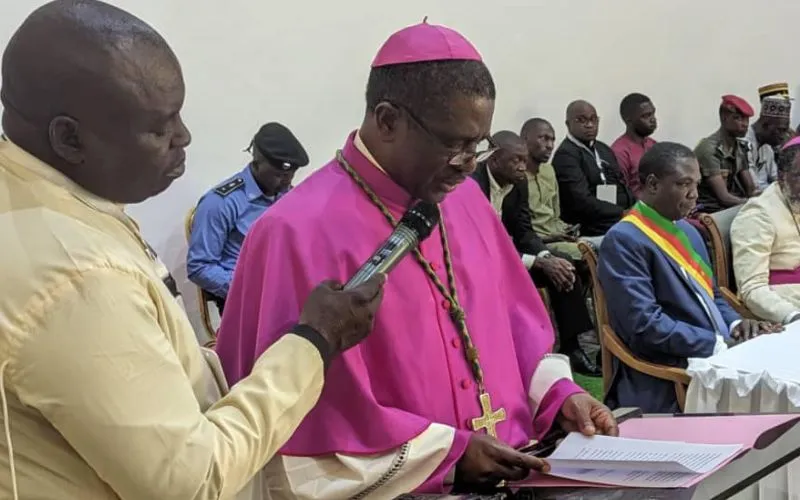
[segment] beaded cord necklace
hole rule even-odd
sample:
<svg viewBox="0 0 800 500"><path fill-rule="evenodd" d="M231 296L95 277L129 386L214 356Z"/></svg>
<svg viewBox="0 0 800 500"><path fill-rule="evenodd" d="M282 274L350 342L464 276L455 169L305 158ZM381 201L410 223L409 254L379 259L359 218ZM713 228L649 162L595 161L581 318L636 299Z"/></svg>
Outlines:
<svg viewBox="0 0 800 500"><path fill-rule="evenodd" d="M506 419L506 413L504 408L492 409L490 395L486 391L478 351L471 338L465 319L465 312L461 306L457 295L456 282L443 215L438 224L443 251L448 284L444 284L434 270L430 263L417 248L413 249L413 254L437 289L445 299L449 305L450 316L455 325L463 344L465 357L469 364L475 381L480 405L483 412L481 416L470 420L474 431L486 429L487 434L496 437L496 425ZM392 227L397 225L398 221L363 178L356 172L345 158L341 150L336 153L338 163L381 212Z"/></svg>

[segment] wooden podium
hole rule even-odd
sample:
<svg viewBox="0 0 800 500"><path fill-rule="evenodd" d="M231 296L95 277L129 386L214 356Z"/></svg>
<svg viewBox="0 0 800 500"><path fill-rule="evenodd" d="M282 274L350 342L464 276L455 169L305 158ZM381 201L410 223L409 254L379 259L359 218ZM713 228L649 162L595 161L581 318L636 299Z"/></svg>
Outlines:
<svg viewBox="0 0 800 500"><path fill-rule="evenodd" d="M523 488L519 489L505 488L486 494L436 495L416 495L410 494L401 496L396 500L436 500L440 499L483 500L587 500L612 498L618 500L720 500L730 498L800 456L800 414L798 418L790 420L781 425L765 430L760 436L752 448L717 471L693 487L684 489L568 488ZM648 418L638 410L623 410L615 413L620 422L633 418ZM687 426L691 424L692 415L675 416L685 421Z"/></svg>

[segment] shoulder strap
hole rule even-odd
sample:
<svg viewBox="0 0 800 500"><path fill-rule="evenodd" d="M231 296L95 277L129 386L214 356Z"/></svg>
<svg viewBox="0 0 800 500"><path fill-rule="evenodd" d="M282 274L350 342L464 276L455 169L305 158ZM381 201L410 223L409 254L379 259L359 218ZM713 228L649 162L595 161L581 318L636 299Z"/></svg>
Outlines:
<svg viewBox="0 0 800 500"><path fill-rule="evenodd" d="M237 190L243 187L245 183L243 178L239 177L236 177L224 184L214 189L214 192L224 197Z"/></svg>

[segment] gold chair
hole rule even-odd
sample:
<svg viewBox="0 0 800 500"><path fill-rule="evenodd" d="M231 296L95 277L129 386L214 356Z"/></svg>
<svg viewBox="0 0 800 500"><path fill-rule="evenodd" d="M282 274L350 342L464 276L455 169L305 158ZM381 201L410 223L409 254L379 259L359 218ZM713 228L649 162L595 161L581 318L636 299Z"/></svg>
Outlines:
<svg viewBox="0 0 800 500"><path fill-rule="evenodd" d="M734 207L711 215L703 213L698 216L698 220L706 231L709 243L713 271L721 294L735 311L745 319L757 319L733 290L735 287L734 278L731 274L732 264L730 257L730 226L740 207Z"/></svg>
<svg viewBox="0 0 800 500"><path fill-rule="evenodd" d="M609 322L605 297L599 282L597 271L597 256L591 246L585 242L579 242L578 246L584 259L588 266L592 281L592 290L599 342L601 347L602 365L603 391L607 394L611 384L613 373L613 359L615 358L625 365L634 370L659 379L673 382L679 406L683 412L686 398L686 391L690 378L686 371L679 368L660 365L642 360L635 356L615 333Z"/></svg>
<svg viewBox="0 0 800 500"><path fill-rule="evenodd" d="M198 292L198 302L203 325L210 339L204 346L212 349L216 343L216 331L212 324L210 314L209 303L214 301L209 294L199 287L196 287ZM185 236L188 244L190 242L193 223L196 207L193 207L186 216L185 223Z"/></svg>

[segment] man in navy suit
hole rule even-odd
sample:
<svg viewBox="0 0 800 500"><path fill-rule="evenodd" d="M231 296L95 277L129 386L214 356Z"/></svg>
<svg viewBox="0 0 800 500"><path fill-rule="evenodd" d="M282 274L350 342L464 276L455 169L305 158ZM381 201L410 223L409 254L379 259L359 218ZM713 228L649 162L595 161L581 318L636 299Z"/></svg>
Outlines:
<svg viewBox="0 0 800 500"><path fill-rule="evenodd" d="M777 331L780 327L772 324L743 319L729 306L719 292L711 269L709 256L701 236L684 218L694 209L698 195L697 188L701 178L698 162L692 150L680 144L665 142L654 145L641 159L639 173L642 186L640 200L626 216L609 230L602 243L598 273L603 290L608 298L608 310L611 326L636 357L658 364L685 368L690 357L708 357L727 348L728 344L747 340L759 334ZM657 379L631 369L615 360L612 384L606 398L610 407L631 406L640 407L646 412L679 412L673 383Z"/></svg>

